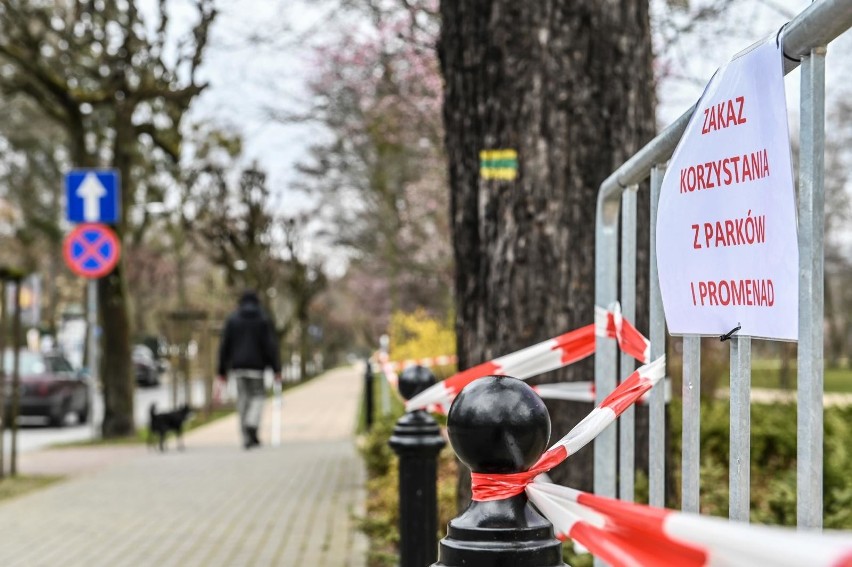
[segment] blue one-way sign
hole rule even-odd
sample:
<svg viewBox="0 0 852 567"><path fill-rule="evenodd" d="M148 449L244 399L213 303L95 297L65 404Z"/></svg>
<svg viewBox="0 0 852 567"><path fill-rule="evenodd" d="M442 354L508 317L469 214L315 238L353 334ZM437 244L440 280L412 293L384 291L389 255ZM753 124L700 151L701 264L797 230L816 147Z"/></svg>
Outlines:
<svg viewBox="0 0 852 567"><path fill-rule="evenodd" d="M118 172L114 170L78 169L66 173L65 180L67 203L67 220L76 223L88 222L114 224L118 221L119 211L120 188Z"/></svg>

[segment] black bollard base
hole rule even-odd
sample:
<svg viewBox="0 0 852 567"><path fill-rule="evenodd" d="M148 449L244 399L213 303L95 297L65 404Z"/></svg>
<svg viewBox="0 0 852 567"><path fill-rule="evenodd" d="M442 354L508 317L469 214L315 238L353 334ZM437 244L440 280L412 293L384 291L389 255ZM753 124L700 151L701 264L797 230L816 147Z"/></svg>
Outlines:
<svg viewBox="0 0 852 567"><path fill-rule="evenodd" d="M437 496L436 489L438 453L446 443L440 432L440 428L431 416L421 410L403 415L398 421L389 444L399 458L400 543L400 567L416 567L428 565L437 558Z"/></svg>
<svg viewBox="0 0 852 567"><path fill-rule="evenodd" d="M449 523L447 537L441 540L439 547L439 561L432 567L564 567L561 542L555 538L552 525L528 503L526 496L522 494L505 500L482 502L472 502L468 509Z"/></svg>
<svg viewBox="0 0 852 567"><path fill-rule="evenodd" d="M446 442L436 421L426 412L418 410L403 415L397 422L388 444L399 457L400 553L400 567L425 567L437 559L437 492L436 487L438 454ZM434 382L434 376L424 367L412 367L403 372L399 381L399 390L408 400Z"/></svg>

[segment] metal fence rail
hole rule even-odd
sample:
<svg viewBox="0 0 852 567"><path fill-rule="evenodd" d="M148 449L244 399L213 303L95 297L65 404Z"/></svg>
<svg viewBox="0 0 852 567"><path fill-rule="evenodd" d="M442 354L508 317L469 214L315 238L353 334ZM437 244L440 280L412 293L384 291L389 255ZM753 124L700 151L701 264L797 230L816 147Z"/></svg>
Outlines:
<svg viewBox="0 0 852 567"><path fill-rule="evenodd" d="M823 0L815 2L785 26L780 36L785 54L785 75L802 63L798 219L800 266L799 296L797 521L800 528L820 528L822 524L823 264L824 219L824 188L823 183L825 46L852 26L852 0ZM618 299L619 216L621 220L621 300L625 314L631 318L635 309L635 244L636 218L636 187L651 176L650 294L650 334L652 360L664 353L665 326L657 273L655 232L657 203L665 167L697 106L693 106L603 181L598 194L596 226L596 304L605 307ZM731 405L730 518L749 521L749 487L751 338L735 336L731 342ZM695 512L699 511L700 404L700 338L686 335L683 341L683 414L682 509ZM649 496L651 505L664 505L664 392L658 385L651 393L649 436ZM611 428L595 440L595 493L605 496L616 496L616 428ZM619 374L615 345L604 337L596 339L595 378L598 401L616 386L616 376L628 376L631 362L624 360ZM621 459L620 498L633 499L633 457L632 416L622 423L623 432L618 447Z"/></svg>

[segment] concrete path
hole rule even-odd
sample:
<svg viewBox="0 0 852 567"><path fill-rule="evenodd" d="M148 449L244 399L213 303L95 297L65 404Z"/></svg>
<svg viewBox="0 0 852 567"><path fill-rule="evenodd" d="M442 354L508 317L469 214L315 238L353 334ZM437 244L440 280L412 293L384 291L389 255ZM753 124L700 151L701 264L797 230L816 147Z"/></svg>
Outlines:
<svg viewBox="0 0 852 567"><path fill-rule="evenodd" d="M752 388L750 392L750 398L753 403L765 404L788 403L793 403L797 401L797 394L796 390L786 390L766 388ZM852 394L847 393L829 392L823 394L823 403L825 407L836 406L847 406L852 405ZM720 389L720 396L727 398L731 395L729 389Z"/></svg>
<svg viewBox="0 0 852 567"><path fill-rule="evenodd" d="M151 453L135 454L126 450L119 461L97 472L86 474L0 505L0 565L11 566L243 566L364 566L367 542L357 531L355 516L363 513L365 471L352 441L362 384L360 369L337 369L285 394L281 447L246 451L240 448L236 416L220 420L186 435L186 452ZM271 412L267 406L260 440L269 443Z"/></svg>

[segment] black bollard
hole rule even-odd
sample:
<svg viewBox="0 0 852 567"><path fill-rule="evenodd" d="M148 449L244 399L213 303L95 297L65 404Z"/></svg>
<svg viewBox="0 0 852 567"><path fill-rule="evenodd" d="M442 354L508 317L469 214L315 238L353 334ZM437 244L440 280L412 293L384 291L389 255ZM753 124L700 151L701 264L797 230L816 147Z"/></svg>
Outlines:
<svg viewBox="0 0 852 567"><path fill-rule="evenodd" d="M370 360L366 358L366 366L364 387L365 399L365 422L366 430L370 431L372 427L374 418L374 396L373 385L374 379L373 372Z"/></svg>
<svg viewBox="0 0 852 567"><path fill-rule="evenodd" d="M453 403L448 414L448 432L451 444L457 455L473 472L499 474L524 472L534 464L545 450L550 436L550 419L544 403L527 384L514 378L502 376L490 376L476 380L463 389ZM447 536L440 542L438 562L432 567L481 567L502 565L516 567L564 567L561 543L555 538L552 525L529 504L525 493L510 498L490 501L473 501L463 513L449 522Z"/></svg>
<svg viewBox="0 0 852 567"><path fill-rule="evenodd" d="M446 443L435 420L424 410L416 410L402 416L397 422L389 444L399 458L400 567L424 567L434 562L437 558L437 455ZM409 399L434 384L435 378L431 371L421 366L414 366L403 371L399 378L399 392L405 399Z"/></svg>

